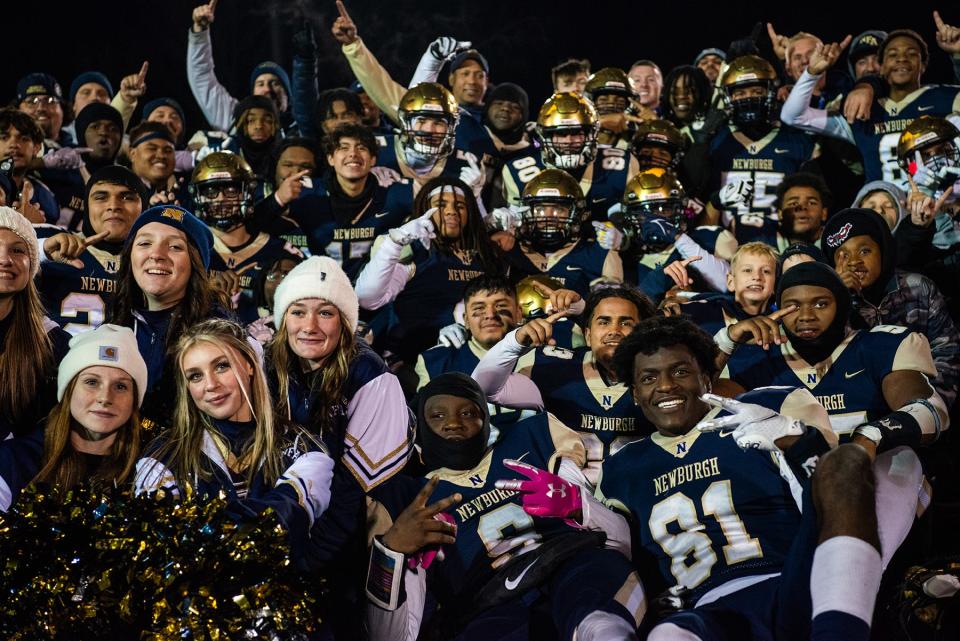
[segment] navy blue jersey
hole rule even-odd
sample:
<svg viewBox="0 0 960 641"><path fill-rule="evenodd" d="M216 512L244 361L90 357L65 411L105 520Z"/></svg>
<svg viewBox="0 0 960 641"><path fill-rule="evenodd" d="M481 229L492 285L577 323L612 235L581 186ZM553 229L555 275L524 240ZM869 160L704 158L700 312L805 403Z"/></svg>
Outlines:
<svg viewBox="0 0 960 641"><path fill-rule="evenodd" d="M43 181L53 194L60 209L60 218L64 219L62 224L69 224L71 228L82 219L85 209L86 182L90 176L90 170L86 168L82 169L45 169L39 171Z"/></svg>
<svg viewBox="0 0 960 641"><path fill-rule="evenodd" d="M415 368L419 378L418 390L425 385L433 378L447 372L459 372L470 375L476 367L486 350L472 339L459 348L437 345L420 354ZM531 410L519 410L488 403L491 423L496 428L515 423L522 418L526 418L534 414Z"/></svg>
<svg viewBox="0 0 960 641"><path fill-rule="evenodd" d="M928 85L919 88L899 102L886 98L873 101L869 120L855 122L851 127L855 142L863 157L865 181L883 180L892 183L909 192L911 188L905 172L898 164L897 147L901 132L915 119L922 115L946 116L960 110L960 86Z"/></svg>
<svg viewBox="0 0 960 641"><path fill-rule="evenodd" d="M445 560L437 566L457 594L468 572L475 578L479 569L490 576L519 550L528 551L540 541L574 530L561 519L532 517L523 510L519 493L495 488L496 480L526 479L502 465L505 459L519 460L541 469L556 470L560 457L568 458L579 464L583 463L582 447L575 434L548 415L542 414L520 421L502 433L501 439L491 447L478 465L469 471L442 469L432 471L420 482L424 485L431 476L440 476L440 481L428 501L432 503L455 493L461 493L463 500L447 512L455 519L457 527L456 543L445 550Z"/></svg>
<svg viewBox="0 0 960 641"><path fill-rule="evenodd" d="M338 262L352 281L356 279L367 260L374 241L377 237L402 224L412 211L413 201L412 181L403 179L385 188L377 185L369 205L352 221L338 221L334 215L329 194L322 181L318 181L313 188L303 190L300 197L290 204L288 216L305 232L311 255L327 255Z"/></svg>
<svg viewBox="0 0 960 641"><path fill-rule="evenodd" d="M581 239L550 254L542 254L530 249L524 249L520 243L515 243L512 249L504 255L510 268L511 277L516 283L528 276L545 274L559 281L564 288L575 291L585 298L589 294L591 285L606 276L616 280L622 280L622 264L616 251L604 249L592 239Z"/></svg>
<svg viewBox="0 0 960 641"><path fill-rule="evenodd" d="M761 241L776 246L776 235L779 217L774 207L777 188L785 176L798 172L803 163L811 159L815 149L814 137L799 130L782 125L774 129L758 141L752 141L741 132L734 130L729 125L720 129L711 141L709 147L710 159L714 172L720 172L719 188L736 180L753 180L754 190L751 202L729 212L735 221L735 234L739 243Z"/></svg>
<svg viewBox="0 0 960 641"><path fill-rule="evenodd" d="M434 246L428 251L418 240L408 246L412 251L410 266L413 274L395 300L393 306L397 322L389 329L391 348L415 360L416 355L435 344L440 329L454 321L453 310L462 299L468 281L485 273L484 267L475 256L465 263L457 254L438 251Z"/></svg>
<svg viewBox="0 0 960 641"><path fill-rule="evenodd" d="M654 430L635 404L628 388L622 383L607 384L599 373L590 348L582 347L571 350L548 345L529 352L518 361L517 370L531 379L540 390L545 410L556 416L560 421L578 433L586 450L587 461L585 474L590 483L595 483L600 465L607 457L627 444L645 437Z"/></svg>
<svg viewBox="0 0 960 641"><path fill-rule="evenodd" d="M209 271L212 275L217 272L230 271L239 273L241 292L237 305L236 314L240 323L245 325L257 320L259 316L252 287L262 270L273 265L283 256L293 253L297 250L280 239L261 232L240 248L230 249L218 236L214 235L214 251L211 255Z"/></svg>
<svg viewBox="0 0 960 641"><path fill-rule="evenodd" d="M767 352L763 352L765 358L756 358L744 369L737 369L738 363L728 364L729 377L747 389L762 385L777 385L806 386L828 412L833 430L839 434L846 434L862 423L882 417L897 409L888 407L882 392L882 381L891 371L904 370L920 371L932 379L936 374L927 338L902 326L880 325L868 331L852 331L825 362L811 366L793 348L789 342Z"/></svg>
<svg viewBox="0 0 960 641"><path fill-rule="evenodd" d="M85 267L79 269L69 264L50 261L42 261L38 288L48 316L70 334L74 335L97 328L105 321L116 287L116 275L119 268L120 257L90 245L79 257ZM47 238L59 233L63 233L63 229L47 226L37 226L36 230L41 243Z"/></svg>
<svg viewBox="0 0 960 641"><path fill-rule="evenodd" d="M669 586L680 585L705 591L733 578L777 572L782 567L801 519L798 498L803 489L780 454L740 448L727 432L701 432L695 428L683 436L669 437L659 434L625 447L604 462L597 495L609 506L629 516L636 542L657 560L662 575ZM822 411L807 390L791 388L763 388L738 396L739 400L764 406L794 418L815 423L822 420ZM726 414L724 410L714 409L703 418Z"/></svg>
<svg viewBox="0 0 960 641"><path fill-rule="evenodd" d="M659 252L645 254L637 258L636 267L636 285L654 301L660 301L666 292L675 286L674 281L664 273L664 267L685 257L672 245ZM730 249L736 247L736 242L730 232L718 226L701 226L687 232L688 236L705 250L722 256L730 253ZM687 271L694 281L694 290L705 291L711 289L694 268Z"/></svg>

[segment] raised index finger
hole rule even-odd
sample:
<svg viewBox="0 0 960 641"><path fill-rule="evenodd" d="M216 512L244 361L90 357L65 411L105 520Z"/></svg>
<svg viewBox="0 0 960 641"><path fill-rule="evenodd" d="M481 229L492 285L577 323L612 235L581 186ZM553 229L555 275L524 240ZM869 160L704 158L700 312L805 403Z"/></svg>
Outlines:
<svg viewBox="0 0 960 641"><path fill-rule="evenodd" d="M425 507L429 498L435 489L440 480L439 476L432 476L429 480L417 494L412 503L417 507Z"/></svg>
<svg viewBox="0 0 960 641"><path fill-rule="evenodd" d="M911 192L916 193L920 193L919 189L912 177L909 173L906 173L906 176L911 188Z"/></svg>
<svg viewBox="0 0 960 641"><path fill-rule="evenodd" d="M728 411L735 412L739 411L741 406L740 402L734 399L711 393L706 393L700 396L702 401L714 407L722 408Z"/></svg>
<svg viewBox="0 0 960 641"><path fill-rule="evenodd" d="M848 34L839 44L838 54L849 45L852 40L852 35Z"/></svg>
<svg viewBox="0 0 960 641"><path fill-rule="evenodd" d="M779 37L774 28L771 22L766 23L768 35L773 43L777 45Z"/></svg>
<svg viewBox="0 0 960 641"><path fill-rule="evenodd" d="M791 305L781 309L774 312L767 317L772 320L777 321L799 309L796 305Z"/></svg>
<svg viewBox="0 0 960 641"><path fill-rule="evenodd" d="M103 231L90 237L84 238L81 242L81 246L85 248L98 242L104 239L109 235L109 231Z"/></svg>
<svg viewBox="0 0 960 641"><path fill-rule="evenodd" d="M347 20L350 20L350 17L348 13L342 0L336 0L336 3L340 16Z"/></svg>
<svg viewBox="0 0 960 641"><path fill-rule="evenodd" d="M215 11L216 6L218 2L218 0L211 0L208 6L211 12Z"/></svg>
<svg viewBox="0 0 960 641"><path fill-rule="evenodd" d="M568 309L564 309L556 312L548 317L544 318L544 321L551 324L565 317L568 313Z"/></svg>
<svg viewBox="0 0 960 641"><path fill-rule="evenodd" d="M946 26L939 13L937 10L933 10L933 16L937 30L941 32L945 30Z"/></svg>

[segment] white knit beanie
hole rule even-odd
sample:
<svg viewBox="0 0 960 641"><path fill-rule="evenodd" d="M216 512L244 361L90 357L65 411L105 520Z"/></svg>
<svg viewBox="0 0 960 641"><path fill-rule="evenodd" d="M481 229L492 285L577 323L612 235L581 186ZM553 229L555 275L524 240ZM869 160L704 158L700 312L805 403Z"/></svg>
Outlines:
<svg viewBox="0 0 960 641"><path fill-rule="evenodd" d="M75 336L69 342L70 349L59 365L57 384L57 400L61 401L70 382L75 376L87 367L98 366L112 367L125 371L135 381L139 397L138 406L142 405L147 390L148 378L147 366L139 350L134 332L129 328L112 324L104 324L95 329Z"/></svg>
<svg viewBox="0 0 960 641"><path fill-rule="evenodd" d="M351 332L357 331L359 308L358 298L348 278L336 261L326 256L314 256L294 267L285 277L277 288L274 295L274 324L279 328L289 305L299 300L310 298L321 298L337 307L345 318Z"/></svg>
<svg viewBox="0 0 960 641"><path fill-rule="evenodd" d="M19 237L27 244L29 253L31 272L31 278L35 277L39 270L39 248L37 235L32 225L24 216L14 209L10 207L2 206L0 209L0 229L9 229Z"/></svg>

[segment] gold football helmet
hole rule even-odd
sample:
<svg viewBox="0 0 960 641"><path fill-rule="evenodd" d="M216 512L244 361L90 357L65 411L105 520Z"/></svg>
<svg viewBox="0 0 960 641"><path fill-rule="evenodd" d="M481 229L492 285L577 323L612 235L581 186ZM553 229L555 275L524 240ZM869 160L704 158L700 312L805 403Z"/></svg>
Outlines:
<svg viewBox="0 0 960 641"><path fill-rule="evenodd" d="M517 231L517 236L521 241L540 251L554 251L580 238L580 226L588 212L582 190L578 182L563 170L550 168L542 171L526 185L522 197L522 201L525 208L521 216L521 223Z"/></svg>
<svg viewBox="0 0 960 641"><path fill-rule="evenodd" d="M584 92L595 105L599 114L603 115L625 110L629 104L629 100L634 94L626 73L619 68L608 67L599 70L589 77L585 86ZM596 105L598 97L611 94L625 98L625 103L620 110L610 106L601 107Z"/></svg>
<svg viewBox="0 0 960 641"><path fill-rule="evenodd" d="M625 188L622 211L611 215L611 221L626 232L628 237L636 240L641 252L646 253L661 251L673 243L678 235L685 231L688 221L693 217L692 212L688 207L684 188L673 172L661 167L653 167L642 171L629 180Z"/></svg>
<svg viewBox="0 0 960 641"><path fill-rule="evenodd" d="M516 284L516 293L519 306L524 320L529 320L546 316L549 302L549 296L544 296L541 289L534 284L544 285L554 291L563 287L562 283L558 280L544 274L526 276Z"/></svg>
<svg viewBox="0 0 960 641"><path fill-rule="evenodd" d="M687 139L673 123L664 119L647 120L637 125L632 143L632 151L637 158L642 169L653 167L660 167L674 169L679 165L687 145Z"/></svg>
<svg viewBox="0 0 960 641"><path fill-rule="evenodd" d="M755 55L745 55L732 60L721 77L720 84L726 102L732 113L732 121L739 127L760 123L768 123L776 118L776 98L777 74L773 66L767 60ZM764 91L762 96L733 98L735 90L752 86L761 86Z"/></svg>
<svg viewBox="0 0 960 641"><path fill-rule="evenodd" d="M194 169L188 189L195 202L194 210L197 216L209 226L224 231L233 229L241 225L252 212L255 195L256 177L249 164L239 155L228 152L212 152L199 161Z"/></svg>
<svg viewBox="0 0 960 641"><path fill-rule="evenodd" d="M897 147L897 156L899 165L913 177L922 167L935 174L944 173L942 180L945 184L937 186L942 189L957 179L955 174L946 175L942 170L948 167L960 167L960 154L957 141L960 131L954 124L945 118L929 115L922 115L912 121L900 135Z"/></svg>
<svg viewBox="0 0 960 641"><path fill-rule="evenodd" d="M448 155L453 150L456 130L459 118L459 107L452 93L439 83L423 82L409 89L402 97L398 106L398 116L401 126L400 140L403 145L417 154L435 161Z"/></svg>
<svg viewBox="0 0 960 641"><path fill-rule="evenodd" d="M599 125L597 112L591 101L575 93L565 92L553 94L542 106L537 119L536 132L543 146L543 158L549 165L562 169L574 169L584 166L594 159L596 152L596 139Z"/></svg>

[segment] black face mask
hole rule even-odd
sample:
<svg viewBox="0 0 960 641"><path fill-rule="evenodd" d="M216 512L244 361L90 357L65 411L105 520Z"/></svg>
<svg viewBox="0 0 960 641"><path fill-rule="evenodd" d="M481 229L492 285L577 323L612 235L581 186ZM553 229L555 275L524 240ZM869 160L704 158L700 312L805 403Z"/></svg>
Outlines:
<svg viewBox="0 0 960 641"><path fill-rule="evenodd" d="M785 332L795 350L812 366L828 358L845 337L851 310L851 300L849 292L834 270L826 265L818 262L805 262L791 268L781 277L777 292L777 301L780 306L783 292L791 287L802 285L822 287L832 292L836 301L836 314L830 325L815 339L804 339L797 336L784 326Z"/></svg>
<svg viewBox="0 0 960 641"><path fill-rule="evenodd" d="M417 402L418 438L420 442L424 463L428 470L443 468L458 470L471 470L479 464L486 451L491 429L485 396L475 381L470 377L461 373L446 373L433 379L419 391ZM479 433L466 440L448 440L437 434L428 426L425 416L425 407L427 399L437 395L449 395L464 398L473 402L480 409L483 416L483 426Z"/></svg>

